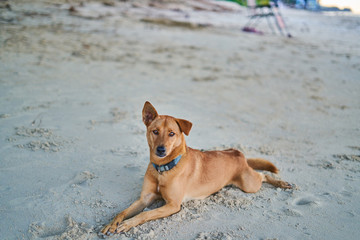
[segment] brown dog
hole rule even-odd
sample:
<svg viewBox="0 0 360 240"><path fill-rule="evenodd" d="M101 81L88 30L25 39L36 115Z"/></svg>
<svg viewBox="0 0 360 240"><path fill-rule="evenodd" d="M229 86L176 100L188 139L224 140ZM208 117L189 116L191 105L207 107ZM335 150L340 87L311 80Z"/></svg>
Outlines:
<svg viewBox="0 0 360 240"><path fill-rule="evenodd" d="M209 151L203 152L191 148L186 145L185 138L183 134L188 135L192 126L192 122L164 115L159 115L153 106L148 102L146 102L143 109L143 121L147 128L147 138L150 151L150 162L144 177L144 181L140 199L136 201L128 208L118 214L111 223L104 227L101 232L106 235L110 235L114 233L126 232L131 228L148 221L169 216L179 211L183 201L191 199L202 199L218 191L225 186L232 184L238 187L245 192L250 193L254 193L259 190L263 182L267 182L277 187L284 188L291 188L291 185L283 181L277 180L267 175L254 171L254 169L270 171L276 173L278 172L277 168L269 161L261 159L246 159L240 151L232 149L221 151ZM153 210L142 212L144 208L152 204L155 200L162 198L167 202L164 206Z"/></svg>

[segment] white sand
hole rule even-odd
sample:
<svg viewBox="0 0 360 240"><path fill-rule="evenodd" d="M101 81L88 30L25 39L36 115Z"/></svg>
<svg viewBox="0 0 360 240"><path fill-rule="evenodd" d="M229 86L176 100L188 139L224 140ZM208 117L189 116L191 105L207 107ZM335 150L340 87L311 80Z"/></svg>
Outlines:
<svg viewBox="0 0 360 240"><path fill-rule="evenodd" d="M165 12L131 7L121 4L103 9L87 3L77 11L87 11L92 17L71 16L67 10L70 5L58 0L59 5L39 0L31 4L25 1L11 1L11 11L0 7L0 239L98 239L97 233L116 213L124 209L139 196L148 160L148 152L141 112L145 100L151 101L160 114L167 114L193 121L193 129L187 139L188 145L200 149L222 149L228 147L237 147L249 156L268 158L281 169L280 178L297 185L298 189L284 191L265 184L257 194L246 194L235 188L229 187L203 201L188 201L179 213L167 218L147 223L113 239L357 239L360 232L360 124L360 18L352 16L334 16L287 9L282 10L290 31L295 37L290 39L271 34L264 21L258 28L266 33L262 36L239 31L246 20L246 11L242 8L240 13L188 12L178 16L180 22L186 19L193 24L179 27L148 23L138 19L159 19ZM198 29L199 23L214 26ZM94 17L95 10L101 14Z"/></svg>

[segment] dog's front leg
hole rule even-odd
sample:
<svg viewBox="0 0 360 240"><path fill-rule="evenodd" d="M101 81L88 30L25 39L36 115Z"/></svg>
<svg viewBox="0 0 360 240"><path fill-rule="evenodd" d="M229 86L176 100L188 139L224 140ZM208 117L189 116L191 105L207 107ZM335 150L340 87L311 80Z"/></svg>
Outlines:
<svg viewBox="0 0 360 240"><path fill-rule="evenodd" d="M149 221L169 216L180 211L181 205L181 203L167 203L167 204L159 208L141 213L132 218L128 219L121 223L117 230L117 232L126 232L133 227L146 222Z"/></svg>
<svg viewBox="0 0 360 240"><path fill-rule="evenodd" d="M128 208L116 215L116 217L106 226L100 231L105 235L109 235L117 232L117 229L121 222L125 219L130 218L135 215L142 211L145 207L149 206L157 197L155 194L148 193L150 194L146 195L146 199L142 198L136 201L132 204Z"/></svg>
<svg viewBox="0 0 360 240"><path fill-rule="evenodd" d="M176 178L171 179L173 180L166 181L166 184L161 186L160 191L162 198L165 200L166 204L159 208L141 213L137 215L132 218L126 220L121 223L116 232L126 232L133 227L137 226L137 225L145 223L145 222L169 216L180 211L182 202L184 197L184 181L179 181L182 179Z"/></svg>
<svg viewBox="0 0 360 240"><path fill-rule="evenodd" d="M117 233L117 229L121 222L125 219L130 218L141 212L145 208L152 204L155 200L161 198L160 194L157 191L157 182L153 180L149 174L145 174L143 187L141 195L139 200L136 201L132 204L126 209L118 214L109 224L104 227L101 231L102 234L109 235L115 233Z"/></svg>

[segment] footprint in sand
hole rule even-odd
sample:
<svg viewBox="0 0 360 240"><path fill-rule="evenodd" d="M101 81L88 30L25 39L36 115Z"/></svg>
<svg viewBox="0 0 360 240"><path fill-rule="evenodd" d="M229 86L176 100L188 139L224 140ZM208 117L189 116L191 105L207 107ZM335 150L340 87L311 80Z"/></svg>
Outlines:
<svg viewBox="0 0 360 240"><path fill-rule="evenodd" d="M96 178L96 176L95 174L88 171L83 171L85 172L82 172L76 175L72 181L71 180L70 185L79 185L83 184L89 180L94 179L92 178Z"/></svg>
<svg viewBox="0 0 360 240"><path fill-rule="evenodd" d="M300 206L320 206L321 204L321 202L316 198L312 196L303 196L305 197L301 197L294 200L293 205Z"/></svg>
<svg viewBox="0 0 360 240"><path fill-rule="evenodd" d="M287 208L282 211L288 216L296 217L300 217L304 215L299 211L294 209Z"/></svg>
<svg viewBox="0 0 360 240"><path fill-rule="evenodd" d="M217 80L218 78L214 76L208 76L204 77L193 77L193 81L196 82L212 82Z"/></svg>
<svg viewBox="0 0 360 240"><path fill-rule="evenodd" d="M66 216L66 223L58 223L53 226L47 226L45 222L39 223L35 222L31 223L29 227L29 231L28 231L31 235L33 239L40 239L38 238L45 239L93 239L97 236L93 227L89 227L84 223L79 223L73 220L71 216Z"/></svg>

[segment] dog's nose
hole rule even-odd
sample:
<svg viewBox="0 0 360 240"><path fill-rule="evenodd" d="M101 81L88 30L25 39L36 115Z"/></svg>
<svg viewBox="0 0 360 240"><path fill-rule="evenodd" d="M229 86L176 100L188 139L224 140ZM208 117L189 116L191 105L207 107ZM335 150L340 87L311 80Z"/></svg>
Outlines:
<svg viewBox="0 0 360 240"><path fill-rule="evenodd" d="M166 152L166 148L163 146L158 146L156 150L157 151L157 155L160 156L164 156L165 152Z"/></svg>

